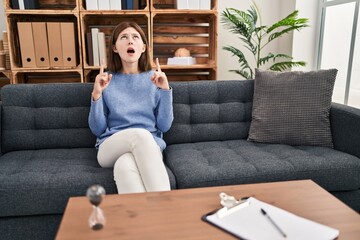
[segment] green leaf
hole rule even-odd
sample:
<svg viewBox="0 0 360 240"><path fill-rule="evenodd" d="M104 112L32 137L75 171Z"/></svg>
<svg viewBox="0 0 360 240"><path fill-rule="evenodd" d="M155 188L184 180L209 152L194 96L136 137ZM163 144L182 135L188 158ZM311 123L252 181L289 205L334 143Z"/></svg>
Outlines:
<svg viewBox="0 0 360 240"><path fill-rule="evenodd" d="M253 70L252 72L251 68L249 72L242 70L229 70L229 72L234 72L240 75L246 79L253 79Z"/></svg>
<svg viewBox="0 0 360 240"><path fill-rule="evenodd" d="M243 46L245 48L252 53L256 62L256 66L259 67L271 61L275 62L270 68L271 70L280 71L284 71L294 66L305 66L305 62L292 62L292 57L284 54L280 54L268 53L265 57L261 57L262 53L261 50L272 41L282 36L295 30L299 31L303 28L308 27L308 18L299 18L297 9L284 18L270 26L262 25L264 26L256 26L259 19L261 25L261 16L254 1L253 4L248 10L244 11L233 8L226 8L222 13L221 21L228 30L233 33L239 35L239 39ZM253 78L253 70L242 51L232 46L227 46L222 48L237 57L240 66L240 70L230 70L248 79ZM282 60L284 61L277 62L277 61Z"/></svg>
<svg viewBox="0 0 360 240"><path fill-rule="evenodd" d="M279 62L272 65L269 69L273 71L278 71L280 72L288 70L292 68L292 67L305 66L306 66L306 63L303 61L295 62L291 62L292 61L288 62Z"/></svg>

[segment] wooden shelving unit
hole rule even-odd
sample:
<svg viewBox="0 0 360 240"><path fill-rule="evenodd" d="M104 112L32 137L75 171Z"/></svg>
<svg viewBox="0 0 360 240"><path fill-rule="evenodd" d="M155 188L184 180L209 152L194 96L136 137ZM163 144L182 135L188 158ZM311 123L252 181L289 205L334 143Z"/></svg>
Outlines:
<svg viewBox="0 0 360 240"><path fill-rule="evenodd" d="M143 8L135 10L86 10L86 0L39 0L39 9L31 10L12 9L11 0L4 0L4 6L8 36L10 56L11 70L5 75L11 78L10 83L65 82L92 82L100 67L90 65L88 60L86 34L94 27L105 33L107 48L109 48L109 42L112 31L121 21L135 21L142 27L148 38L154 66L155 58L159 58L162 68L167 74L170 80L216 80L217 69L217 0L211 0L211 8L207 10L176 10L176 0L142 0ZM73 22L75 27L76 49L76 67L24 68L21 63L19 38L17 28L17 22L52 22ZM172 57L178 48L187 48L196 60L196 65L167 65L167 58ZM48 75L49 81L45 80ZM59 77L59 72L63 78Z"/></svg>
<svg viewBox="0 0 360 240"><path fill-rule="evenodd" d="M194 80L213 80L217 79L217 21L218 17L217 10L217 0L212 0L211 5L209 10L182 10L176 9L176 0L150 0L151 10L151 15L152 43L154 59L159 58L162 69L171 81ZM192 65L167 65L167 61L169 57L174 57L175 51L180 48L185 48L190 51L190 55L196 59L196 64Z"/></svg>
<svg viewBox="0 0 360 240"><path fill-rule="evenodd" d="M82 82L83 76L83 66L81 54L81 48L80 25L78 0L68 0L64 1L60 4L54 0L39 0L39 9L27 9L25 10L13 9L10 3L10 0L4 0L4 6L9 43L10 61L12 76L12 83L46 82L46 76L50 77L48 81L49 83L53 80L63 82L72 81ZM76 67L46 67L26 68L22 67L20 46L17 25L18 22L70 22L74 23L75 33L75 49L79 49L76 55ZM63 79L54 76L59 76L60 72ZM73 76L74 74L78 76L75 79ZM67 76L72 76L70 81ZM54 79L50 79L53 75Z"/></svg>
<svg viewBox="0 0 360 240"><path fill-rule="evenodd" d="M144 31L148 39L152 38L151 37L150 27L150 14L149 10L148 5L143 9L135 10L123 10L119 11L109 10L96 10L98 11L90 10L86 10L85 5L85 0L80 0L81 31L82 43L82 54L83 60L84 76L85 82L92 82L99 70L99 66L91 66L89 63L89 57L87 52L86 33L90 32L92 28L98 28L100 32L104 32L106 41L107 51L109 48L111 35L114 29L120 22L127 21L133 21L140 25ZM109 53L106 54L109 56Z"/></svg>

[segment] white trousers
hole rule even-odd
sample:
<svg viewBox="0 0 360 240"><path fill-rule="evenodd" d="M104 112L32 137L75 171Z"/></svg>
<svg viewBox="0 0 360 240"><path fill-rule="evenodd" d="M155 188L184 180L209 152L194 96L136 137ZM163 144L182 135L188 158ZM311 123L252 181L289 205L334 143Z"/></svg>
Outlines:
<svg viewBox="0 0 360 240"><path fill-rule="evenodd" d="M98 161L101 167L108 168L114 167L114 179L117 185L118 193L132 193L158 191L166 191L170 190L170 184L169 179L163 160L162 152L150 132L144 129L136 128L131 129L127 129L116 133L109 137L99 146L98 156Z"/></svg>

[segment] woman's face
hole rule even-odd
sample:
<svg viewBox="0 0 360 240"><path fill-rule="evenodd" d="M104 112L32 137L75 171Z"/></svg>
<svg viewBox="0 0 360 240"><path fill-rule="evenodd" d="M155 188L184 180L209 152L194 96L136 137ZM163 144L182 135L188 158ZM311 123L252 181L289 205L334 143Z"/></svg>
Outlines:
<svg viewBox="0 0 360 240"><path fill-rule="evenodd" d="M142 53L146 50L146 46L143 41L139 32L137 32L134 28L130 27L122 31L119 35L113 47L113 51L119 54L120 58L121 58L122 62L129 63L133 63L138 62L139 59Z"/></svg>

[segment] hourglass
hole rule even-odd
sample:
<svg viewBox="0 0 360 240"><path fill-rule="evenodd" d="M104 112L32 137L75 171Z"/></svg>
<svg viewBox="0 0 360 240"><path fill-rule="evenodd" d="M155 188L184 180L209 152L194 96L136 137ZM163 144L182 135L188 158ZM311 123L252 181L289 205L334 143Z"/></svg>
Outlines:
<svg viewBox="0 0 360 240"><path fill-rule="evenodd" d="M102 186L98 185L91 185L87 190L87 191L86 195L93 207L93 209L88 221L90 227L94 230L99 230L103 228L106 222L106 220L104 214L102 210L99 206L105 195L105 190Z"/></svg>

